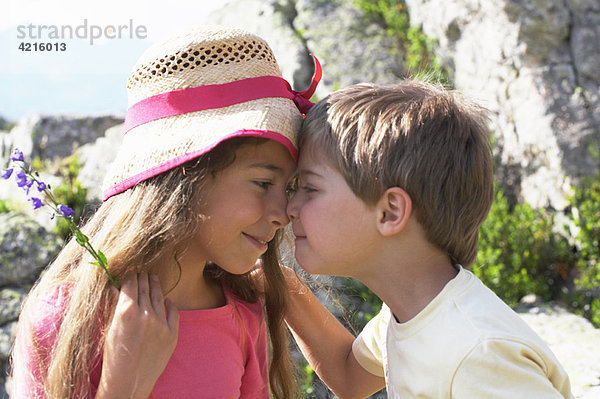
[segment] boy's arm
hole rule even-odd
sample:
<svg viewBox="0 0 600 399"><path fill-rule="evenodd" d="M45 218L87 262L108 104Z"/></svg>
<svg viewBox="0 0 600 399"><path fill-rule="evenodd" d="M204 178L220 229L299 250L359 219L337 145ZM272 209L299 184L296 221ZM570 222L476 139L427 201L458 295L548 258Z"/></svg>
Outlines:
<svg viewBox="0 0 600 399"><path fill-rule="evenodd" d="M352 345L355 338L319 301L310 290L296 275L291 269L285 270L290 291L290 303L286 318L287 323L304 355L323 382L338 396L343 399L350 398L364 398L376 392L385 387L385 379L368 372L357 361L352 351Z"/></svg>
<svg viewBox="0 0 600 399"><path fill-rule="evenodd" d="M501 339L495 340L491 339L477 345L461 363L456 371L452 384L452 397L472 397L517 398L556 399L573 397L570 388L569 378L562 368L555 359L535 350L529 346L516 340Z"/></svg>

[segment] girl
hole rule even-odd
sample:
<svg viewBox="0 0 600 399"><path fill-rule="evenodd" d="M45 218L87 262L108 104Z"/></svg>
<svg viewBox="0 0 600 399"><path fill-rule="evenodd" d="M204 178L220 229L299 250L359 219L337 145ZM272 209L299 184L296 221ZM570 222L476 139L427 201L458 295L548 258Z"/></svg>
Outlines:
<svg viewBox="0 0 600 399"><path fill-rule="evenodd" d="M215 398L269 398L291 398L295 393L283 317L288 299L286 283L278 264L279 230L286 225L287 185L295 170L295 138L309 101L321 73L316 74L310 89L301 93L290 90L266 41L244 31L220 27L193 29L145 51L128 78L129 106L125 123L126 133L123 144L105 179L103 204L83 229L95 248L100 248L108 257L108 272L122 281L121 291L117 293L102 270L92 265L87 252L72 239L42 276L23 305L13 356L13 397L86 398L90 397ZM266 331L258 291L248 274L260 260L265 274L265 308L272 353L267 371Z"/></svg>

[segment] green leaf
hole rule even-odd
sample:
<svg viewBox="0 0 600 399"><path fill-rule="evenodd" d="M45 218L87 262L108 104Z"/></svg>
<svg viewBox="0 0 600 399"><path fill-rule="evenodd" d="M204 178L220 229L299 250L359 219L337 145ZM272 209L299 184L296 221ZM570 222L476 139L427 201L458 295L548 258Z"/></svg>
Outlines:
<svg viewBox="0 0 600 399"><path fill-rule="evenodd" d="M88 243L89 240L88 240L87 236L86 236L78 230L75 230L76 241L81 245L83 246Z"/></svg>
<svg viewBox="0 0 600 399"><path fill-rule="evenodd" d="M99 250L97 251L99 259L106 267L107 263L107 259L105 255Z"/></svg>

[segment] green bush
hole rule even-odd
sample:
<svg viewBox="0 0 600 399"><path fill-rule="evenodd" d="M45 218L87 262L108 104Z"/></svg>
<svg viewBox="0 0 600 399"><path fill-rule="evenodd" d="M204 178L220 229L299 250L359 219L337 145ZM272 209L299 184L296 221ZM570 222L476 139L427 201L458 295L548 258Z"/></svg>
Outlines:
<svg viewBox="0 0 600 399"><path fill-rule="evenodd" d="M565 281L572 263L573 256L571 247L565 238L553 231L554 214L542 209L537 210L526 204L518 204L511 208L501 189L497 192L488 217L480 229L478 255L472 271L491 289L501 298L511 306L516 305L522 297L528 294L535 294L546 301L557 297L561 286Z"/></svg>
<svg viewBox="0 0 600 399"><path fill-rule="evenodd" d="M381 310L382 300L376 295L366 286L361 282L352 278L344 278L344 293L346 296L354 298L359 297L364 305L355 310L349 309L350 313L346 315L348 319L347 323L351 325L356 332L360 332L369 321Z"/></svg>
<svg viewBox="0 0 600 399"><path fill-rule="evenodd" d="M311 366L303 357L300 362L299 369L300 374L299 378L300 382L300 389L303 398L306 397L311 397L314 393L315 389L314 385L316 374Z"/></svg>
<svg viewBox="0 0 600 399"><path fill-rule="evenodd" d="M4 200L0 200L0 213L17 212L22 212L24 208L23 203L10 199L2 199Z"/></svg>
<svg viewBox="0 0 600 399"><path fill-rule="evenodd" d="M596 326L600 328L600 196L600 175L593 178L584 179L580 187L576 189L573 196L569 199L572 207L571 220L578 229L576 237L579 253L576 263L579 274L575 280L576 288L572 304L577 309Z"/></svg>
<svg viewBox="0 0 600 399"><path fill-rule="evenodd" d="M526 204L511 206L501 190L497 190L489 215L480 230L478 256L472 270L485 284L510 306L515 306L524 295L534 294L544 300L554 300L560 298L560 289L566 283L574 262L573 249L565 237L554 231L555 217L551 212L542 209L537 210ZM349 278L344 289L349 295L360 296L376 314L381 302L366 286ZM353 317L353 323L359 330L375 314L358 311ZM595 275L587 274L595 279L600 278L599 270L597 266L598 252L598 244L596 240L596 261L586 263L596 265Z"/></svg>
<svg viewBox="0 0 600 399"><path fill-rule="evenodd" d="M403 49L405 57L404 61L407 71L413 75L418 76L425 75L430 79L439 81L445 84L449 84L449 76L434 53L435 40L426 36L419 27L410 27L408 11L404 1L400 0L354 0L355 7L362 11L366 17L383 27L386 31L387 35L397 40L399 48Z"/></svg>
<svg viewBox="0 0 600 399"><path fill-rule="evenodd" d="M55 198L58 202L67 205L75 211L73 218L74 222L78 224L86 204L87 190L82 186L81 182L77 179L81 166L76 155L64 159L56 166L57 170L56 175L61 177L64 183L59 186L52 187L52 191ZM58 218L54 231L58 235L65 239L70 236L71 233L68 222L63 218Z"/></svg>

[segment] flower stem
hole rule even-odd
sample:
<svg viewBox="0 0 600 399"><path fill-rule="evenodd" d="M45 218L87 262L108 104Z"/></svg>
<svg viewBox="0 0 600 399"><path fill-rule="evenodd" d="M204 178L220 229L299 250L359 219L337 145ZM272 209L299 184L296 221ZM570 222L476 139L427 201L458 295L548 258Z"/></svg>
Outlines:
<svg viewBox="0 0 600 399"><path fill-rule="evenodd" d="M96 265L103 269L110 282L118 289L120 289L120 283L118 278L112 277L107 268L107 260L104 254L100 251L96 251L85 234L78 227L73 220L72 216L65 216L58 210L59 203L48 188L44 188L43 192L49 201L45 201L48 206L58 215L66 219L73 236L79 245L86 249L95 260L92 264ZM30 170L25 169L21 164L21 169L22 169L29 178L37 184L39 182Z"/></svg>

